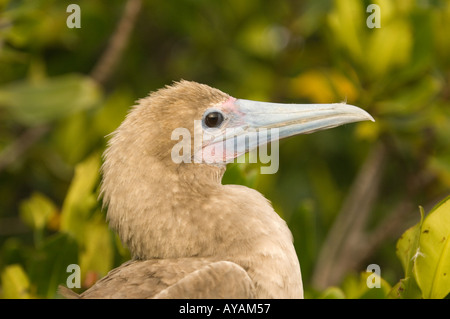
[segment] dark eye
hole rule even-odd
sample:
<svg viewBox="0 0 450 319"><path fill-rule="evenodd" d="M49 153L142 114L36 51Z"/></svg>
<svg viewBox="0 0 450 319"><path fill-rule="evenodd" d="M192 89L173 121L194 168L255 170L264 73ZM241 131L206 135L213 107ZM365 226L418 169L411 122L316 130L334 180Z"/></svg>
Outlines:
<svg viewBox="0 0 450 319"><path fill-rule="evenodd" d="M213 111L205 116L204 121L205 125L208 127L212 128L216 128L220 126L224 119L223 115L219 112L217 111Z"/></svg>

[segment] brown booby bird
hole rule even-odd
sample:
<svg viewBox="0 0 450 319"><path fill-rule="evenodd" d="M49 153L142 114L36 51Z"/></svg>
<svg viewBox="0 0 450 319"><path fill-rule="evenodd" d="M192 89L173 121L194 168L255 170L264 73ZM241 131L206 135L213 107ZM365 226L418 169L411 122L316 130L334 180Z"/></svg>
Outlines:
<svg viewBox="0 0 450 319"><path fill-rule="evenodd" d="M76 295L67 289L61 292L67 297L96 298L303 298L303 291L300 266L294 247L292 235L286 224L273 209L268 201L258 191L242 186L220 184L227 164L238 156L272 140L333 127L346 123L373 119L368 113L357 107L345 104L279 104L236 99L216 89L194 82L182 81L152 93L134 106L118 129L114 132L104 156L103 177L101 192L108 209L107 216L110 225L131 251L133 259L114 269L81 295ZM264 128L275 129L277 134L251 142L247 139L236 139L251 131ZM180 154L180 137L190 135L174 134L178 129L191 135L183 143L185 154ZM193 140L199 135L203 137L200 142ZM224 146L233 145L232 152ZM174 159L174 154L182 156Z"/></svg>

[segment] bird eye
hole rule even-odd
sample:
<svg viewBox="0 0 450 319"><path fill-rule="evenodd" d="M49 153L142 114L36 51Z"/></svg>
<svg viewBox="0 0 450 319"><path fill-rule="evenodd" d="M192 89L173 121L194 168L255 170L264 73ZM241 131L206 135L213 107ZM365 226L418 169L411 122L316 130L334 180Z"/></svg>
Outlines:
<svg viewBox="0 0 450 319"><path fill-rule="evenodd" d="M211 112L204 117L204 122L207 127L211 128L215 128L219 127L224 120L224 116L219 112L218 111L215 111Z"/></svg>

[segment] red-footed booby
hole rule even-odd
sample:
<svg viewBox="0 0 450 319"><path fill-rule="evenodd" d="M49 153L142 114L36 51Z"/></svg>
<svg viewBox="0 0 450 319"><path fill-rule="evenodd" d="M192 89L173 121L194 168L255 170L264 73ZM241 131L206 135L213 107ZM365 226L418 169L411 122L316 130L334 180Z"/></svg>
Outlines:
<svg viewBox="0 0 450 319"><path fill-rule="evenodd" d="M104 158L101 192L107 209L107 218L111 228L117 232L134 258L115 269L79 296L62 288L62 294L68 297L93 298L304 298L299 260L294 249L292 235L285 222L273 209L267 199L257 191L243 186L220 184L227 164L236 157L272 140L334 127L342 124L373 119L368 113L357 107L345 104L279 104L236 99L218 90L197 82L181 81L150 94L134 106L110 140ZM252 130L264 129L276 129L276 134L254 140L237 138ZM180 136L189 136L188 140L180 147ZM199 141L194 141L197 136L204 137ZM191 134L173 134L178 131ZM229 145L236 147L229 152Z"/></svg>

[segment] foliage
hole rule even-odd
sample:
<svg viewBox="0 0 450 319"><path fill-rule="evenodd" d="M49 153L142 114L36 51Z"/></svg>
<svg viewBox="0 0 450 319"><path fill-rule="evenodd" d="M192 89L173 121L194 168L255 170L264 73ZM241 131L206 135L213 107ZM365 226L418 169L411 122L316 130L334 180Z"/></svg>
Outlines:
<svg viewBox="0 0 450 319"><path fill-rule="evenodd" d="M443 298L450 294L450 281L449 277L450 261L450 197L447 197L430 212L427 218L423 219L423 210L421 210L422 219L419 223L406 231L397 243L397 254L401 261L405 272L405 277L397 286L396 291L400 297Z"/></svg>
<svg viewBox="0 0 450 319"><path fill-rule="evenodd" d="M344 101L361 107L373 115L376 121L353 124L327 131L280 141L280 169L273 175L259 175L259 164L230 164L223 182L243 184L256 189L270 199L276 211L288 222L301 264L307 296L314 298L445 298L449 292L449 201L438 202L449 194L450 172L450 3L444 0L422 1L355 0L209 1L179 0L174 4L168 1L77 1L82 15L81 29L69 29L66 24L68 1L44 0L2 0L0 7L0 296L6 298L55 298L57 285L66 283L68 264L80 264L83 290L129 257L129 253L107 226L99 197L101 155L109 134L119 125L134 101L165 85L182 78L209 84L239 98L283 102L327 103ZM140 3L137 16L128 19L135 29L121 40L116 28L132 3ZM367 264L378 264L381 269L381 289L368 289ZM368 28L366 7L372 3L379 5L381 28ZM421 204L430 212L426 217L416 213ZM119 38L121 46L110 46L110 38ZM111 64L107 54L112 52L116 62ZM377 171L371 174L366 164L371 164Z"/></svg>
<svg viewBox="0 0 450 319"><path fill-rule="evenodd" d="M396 251L403 268L405 277L392 287L382 278L368 271L361 273L359 278L353 274L348 276L344 281L341 288L337 287L329 287L317 297L327 299L356 298L360 299L367 298L410 298L441 299L450 295L449 271L450 267L450 220L450 197L446 197L441 203L437 204L425 218L423 208L420 209L421 219L417 224L406 231L397 242ZM368 280L379 281L380 285L376 289L367 285Z"/></svg>

